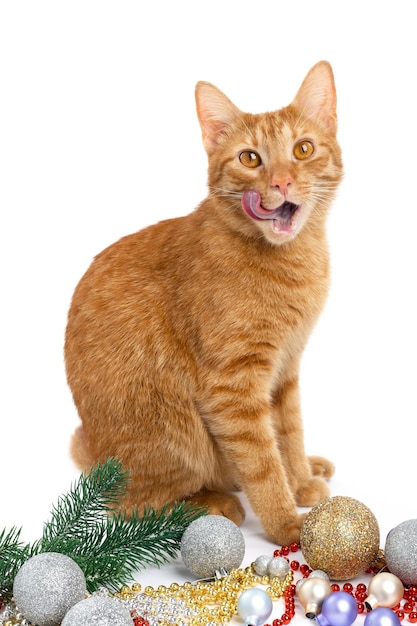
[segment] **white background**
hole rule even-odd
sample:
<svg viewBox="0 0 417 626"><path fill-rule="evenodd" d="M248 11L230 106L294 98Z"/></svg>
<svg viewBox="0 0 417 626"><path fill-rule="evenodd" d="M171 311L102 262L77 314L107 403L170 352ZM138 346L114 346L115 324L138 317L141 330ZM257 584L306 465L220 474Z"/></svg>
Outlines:
<svg viewBox="0 0 417 626"><path fill-rule="evenodd" d="M79 475L68 455L68 440L78 420L64 376L63 340L67 311L75 285L97 252L118 238L161 219L190 212L206 195L206 161L195 111L194 86L199 79L217 84L241 109L259 113L289 104L310 67L323 58L333 65L338 93L339 137L344 153L345 177L332 211L328 228L332 257L332 288L326 309L306 350L301 376L307 452L326 455L337 463L331 486L332 495L348 495L365 503L379 520L382 548L389 529L417 515L415 501L415 357L417 348L415 291L417 206L415 196L417 161L415 17L410 1L392 3L240 0L124 2L4 1L0 5L0 206L1 304L0 349L1 379L0 527L23 526L23 539L38 539L52 504ZM242 529L247 541L246 565L259 553L271 554L275 547L264 539L258 523L250 513ZM180 573L171 566L159 572L147 571L143 577L155 583Z"/></svg>

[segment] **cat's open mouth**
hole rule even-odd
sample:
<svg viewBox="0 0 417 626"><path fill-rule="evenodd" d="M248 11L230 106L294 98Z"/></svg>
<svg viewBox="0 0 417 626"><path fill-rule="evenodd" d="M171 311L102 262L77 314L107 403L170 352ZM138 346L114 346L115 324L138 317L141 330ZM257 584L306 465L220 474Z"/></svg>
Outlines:
<svg viewBox="0 0 417 626"><path fill-rule="evenodd" d="M266 209L261 204L261 197L258 191L254 190L248 190L243 193L241 204L243 209L248 216L257 221L266 220L273 220L272 228L276 232L292 234L295 229L294 216L300 206L286 200L279 206L273 209Z"/></svg>

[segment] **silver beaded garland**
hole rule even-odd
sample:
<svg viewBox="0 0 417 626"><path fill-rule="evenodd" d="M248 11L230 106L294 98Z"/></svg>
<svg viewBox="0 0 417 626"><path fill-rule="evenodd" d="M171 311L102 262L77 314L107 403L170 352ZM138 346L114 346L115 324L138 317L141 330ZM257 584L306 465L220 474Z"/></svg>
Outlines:
<svg viewBox="0 0 417 626"><path fill-rule="evenodd" d="M45 552L32 557L25 562L16 574L13 586L13 594L15 603L18 609L26 619L38 626L56 626L61 623L64 616L72 606L85 598L87 592L85 577L80 567L69 557L63 554L51 552Z"/></svg>

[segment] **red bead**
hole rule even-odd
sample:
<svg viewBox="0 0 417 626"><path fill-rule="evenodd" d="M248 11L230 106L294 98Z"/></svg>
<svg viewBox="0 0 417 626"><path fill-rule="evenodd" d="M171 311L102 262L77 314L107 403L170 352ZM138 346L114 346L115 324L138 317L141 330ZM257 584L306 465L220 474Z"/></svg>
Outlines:
<svg viewBox="0 0 417 626"><path fill-rule="evenodd" d="M366 592L367 590L367 586L365 584L361 583L359 583L356 588L358 592L359 591L362 592Z"/></svg>
<svg viewBox="0 0 417 626"><path fill-rule="evenodd" d="M298 543L294 542L290 544L290 550L293 552L297 552L299 550L299 546Z"/></svg>
<svg viewBox="0 0 417 626"><path fill-rule="evenodd" d="M298 570L300 566L299 562L296 560L292 560L290 564L291 569L294 571Z"/></svg>
<svg viewBox="0 0 417 626"><path fill-rule="evenodd" d="M359 602L364 602L367 597L367 593L362 591L356 591L355 594L355 599Z"/></svg>
<svg viewBox="0 0 417 626"><path fill-rule="evenodd" d="M403 610L397 610L395 611L394 611L400 621L402 621L403 620L405 615Z"/></svg>
<svg viewBox="0 0 417 626"><path fill-rule="evenodd" d="M347 593L352 593L353 589L353 585L350 583L345 583L343 586L343 591L345 591Z"/></svg>
<svg viewBox="0 0 417 626"><path fill-rule="evenodd" d="M290 547L288 546L282 546L281 548L281 552L283 556L287 556L288 555L290 551Z"/></svg>
<svg viewBox="0 0 417 626"><path fill-rule="evenodd" d="M365 611L365 606L363 602L358 602L358 613L361 614Z"/></svg>
<svg viewBox="0 0 417 626"><path fill-rule="evenodd" d="M333 592L337 592L340 591L340 587L339 584L335 583L333 583L332 585L331 583L331 588Z"/></svg>
<svg viewBox="0 0 417 626"><path fill-rule="evenodd" d="M408 619L411 623L416 623L417 621L417 612L413 611L409 614Z"/></svg>
<svg viewBox="0 0 417 626"><path fill-rule="evenodd" d="M273 626L282 626L282 621L279 619L274 619L273 622Z"/></svg>
<svg viewBox="0 0 417 626"><path fill-rule="evenodd" d="M413 611L414 607L414 603L408 601L404 603L403 608L404 612L406 613L410 613Z"/></svg>
<svg viewBox="0 0 417 626"><path fill-rule="evenodd" d="M144 618L139 616L134 618L133 619L134 626L149 626L149 622Z"/></svg>
<svg viewBox="0 0 417 626"><path fill-rule="evenodd" d="M282 556L281 552L282 551L278 549L274 551L273 555L274 557L278 557Z"/></svg>
<svg viewBox="0 0 417 626"><path fill-rule="evenodd" d="M310 574L312 570L310 568L307 564L301 564L300 567L300 571L303 576L309 575L309 572Z"/></svg>

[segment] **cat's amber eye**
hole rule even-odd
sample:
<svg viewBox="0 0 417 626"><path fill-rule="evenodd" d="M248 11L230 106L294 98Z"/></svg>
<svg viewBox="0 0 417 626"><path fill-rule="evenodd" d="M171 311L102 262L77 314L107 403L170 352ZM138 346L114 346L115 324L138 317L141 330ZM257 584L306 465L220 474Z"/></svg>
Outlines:
<svg viewBox="0 0 417 626"><path fill-rule="evenodd" d="M254 151L249 150L245 150L240 153L239 158L240 162L246 167L251 168L255 168L260 166L262 162L259 154Z"/></svg>
<svg viewBox="0 0 417 626"><path fill-rule="evenodd" d="M298 160L304 160L312 156L315 150L314 145L311 141L306 140L302 140L295 144L293 151L294 156Z"/></svg>

